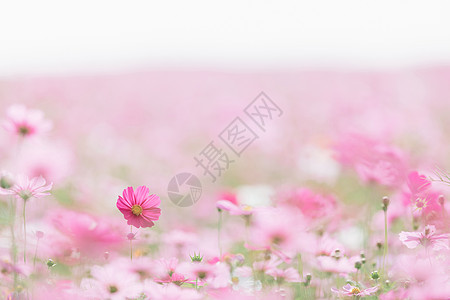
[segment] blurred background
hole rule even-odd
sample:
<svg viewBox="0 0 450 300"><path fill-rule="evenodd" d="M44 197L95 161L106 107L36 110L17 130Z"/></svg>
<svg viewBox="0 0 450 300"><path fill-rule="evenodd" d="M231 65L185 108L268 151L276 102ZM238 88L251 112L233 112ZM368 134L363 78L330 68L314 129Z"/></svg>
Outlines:
<svg viewBox="0 0 450 300"><path fill-rule="evenodd" d="M343 170L334 158L332 146L348 133L356 133L404 148L410 167L446 166L448 149L448 120L450 67L449 2L391 1L364 2L358 1L229 1L222 3L207 1L135 1L126 4L120 1L78 1L70 3L46 1L24 3L19 1L0 4L0 100L3 116L8 105L18 103L42 110L54 125L46 139L24 147L19 169L30 174L43 175L55 183L55 196L66 205L87 202L91 211L115 212L115 199L125 186L145 184L167 200L167 185L172 176L180 172L195 172L202 182L205 197L195 213L208 212L214 205L213 193L245 186L321 185L324 189L331 188ZM193 159L212 141L226 150L218 135L237 117L245 118L244 110L263 90L284 113L271 121L265 131L255 128L258 138L239 158L230 151L230 158L235 160L214 184ZM5 159L11 156L11 137L2 131L0 150Z"/></svg>

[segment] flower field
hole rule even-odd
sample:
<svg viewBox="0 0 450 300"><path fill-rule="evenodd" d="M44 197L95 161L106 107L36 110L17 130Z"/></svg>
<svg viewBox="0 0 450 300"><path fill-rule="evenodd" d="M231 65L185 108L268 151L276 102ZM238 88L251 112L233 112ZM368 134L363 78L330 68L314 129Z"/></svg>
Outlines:
<svg viewBox="0 0 450 300"><path fill-rule="evenodd" d="M0 81L0 270L0 299L149 299L153 300L244 299L450 299L450 174L450 124L447 119L450 109L450 67L383 72L333 71L261 72L145 71L125 74L11 79Z"/></svg>

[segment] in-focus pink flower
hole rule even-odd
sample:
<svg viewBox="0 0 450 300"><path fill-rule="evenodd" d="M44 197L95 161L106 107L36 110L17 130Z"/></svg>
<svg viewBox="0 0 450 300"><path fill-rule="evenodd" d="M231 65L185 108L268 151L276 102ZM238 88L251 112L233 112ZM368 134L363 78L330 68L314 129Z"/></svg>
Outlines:
<svg viewBox="0 0 450 300"><path fill-rule="evenodd" d="M347 284L341 289L343 290L334 289L336 288L331 288L332 292L337 294L341 296L355 296L362 297L369 296L373 294L378 290L378 286L373 287L361 290L359 287L353 286L349 284Z"/></svg>
<svg viewBox="0 0 450 300"><path fill-rule="evenodd" d="M13 186L8 189L0 189L0 194L6 194L15 195L16 197L25 201L31 198L39 198L43 196L50 195L49 191L52 189L52 183L47 185L45 179L42 177L35 177L30 180L27 176L23 175L19 175L16 180Z"/></svg>
<svg viewBox="0 0 450 300"><path fill-rule="evenodd" d="M433 250L449 249L448 242L449 236L446 234L436 234L436 229L434 225L427 225L422 232L406 232L402 231L399 235L399 238L401 242L411 249L415 248L420 244L426 247L431 246Z"/></svg>
<svg viewBox="0 0 450 300"><path fill-rule="evenodd" d="M16 104L9 107L7 111L7 119L3 123L4 128L8 131L18 136L25 137L32 136L36 134L48 131L52 126L51 121L45 120L42 111L34 109L29 109L25 106Z"/></svg>
<svg viewBox="0 0 450 300"><path fill-rule="evenodd" d="M149 193L149 188L144 186L139 186L135 192L131 186L127 188L123 191L123 195L119 197L116 204L118 209L123 213L124 217L127 221L127 224L140 228L150 227L154 226L153 221L157 221L161 214L161 210L158 206L160 205L160 199L157 195Z"/></svg>

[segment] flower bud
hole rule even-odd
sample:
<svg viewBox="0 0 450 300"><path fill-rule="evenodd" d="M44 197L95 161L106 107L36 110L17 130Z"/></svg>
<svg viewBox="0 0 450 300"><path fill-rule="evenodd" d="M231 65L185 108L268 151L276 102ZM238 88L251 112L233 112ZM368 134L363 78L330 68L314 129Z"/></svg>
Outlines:
<svg viewBox="0 0 450 300"><path fill-rule="evenodd" d="M48 259L47 263L46 264L48 268L52 268L52 267L56 266L56 264L52 259Z"/></svg>
<svg viewBox="0 0 450 300"><path fill-rule="evenodd" d="M384 198L383 196L382 203L382 207L383 211L387 211L388 205L389 207L390 202L389 198L385 196Z"/></svg>
<svg viewBox="0 0 450 300"><path fill-rule="evenodd" d="M378 273L378 271L373 271L371 274L371 278L374 280L378 280L380 277Z"/></svg>

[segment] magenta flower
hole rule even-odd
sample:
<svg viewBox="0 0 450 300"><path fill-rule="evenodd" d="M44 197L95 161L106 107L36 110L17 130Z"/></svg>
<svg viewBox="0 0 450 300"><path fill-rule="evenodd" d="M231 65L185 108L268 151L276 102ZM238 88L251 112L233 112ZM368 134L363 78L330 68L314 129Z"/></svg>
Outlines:
<svg viewBox="0 0 450 300"><path fill-rule="evenodd" d="M16 180L13 186L8 189L0 189L0 194L4 194L15 195L16 197L25 201L31 198L39 198L43 196L50 195L49 191L52 189L52 183L46 185L46 180L42 177L35 177L31 179L24 175L19 175Z"/></svg>
<svg viewBox="0 0 450 300"><path fill-rule="evenodd" d="M336 288L331 288L332 292L341 296L355 296L362 297L369 296L373 294L378 290L378 286L373 287L361 290L361 289L355 286L349 285L351 284L347 284L341 289L343 290L334 289Z"/></svg>
<svg viewBox="0 0 450 300"><path fill-rule="evenodd" d="M132 187L126 188L123 192L123 197L119 196L116 206L123 213L124 217L127 221L127 224L140 228L150 227L154 226L153 221L157 221L161 214L161 210L158 206L160 205L160 199L157 195L149 193L149 188L140 185L135 192Z"/></svg>
<svg viewBox="0 0 450 300"><path fill-rule="evenodd" d="M435 226L431 225L427 225L422 232L403 232L403 231L399 234L399 238L401 242L411 249L415 248L420 244L426 247L431 246L433 250L449 249L448 242L449 236L446 234L435 234L436 230Z"/></svg>
<svg viewBox="0 0 450 300"><path fill-rule="evenodd" d="M45 132L51 129L52 125L50 121L44 119L42 111L34 109L28 109L23 105L13 105L8 108L7 113L7 119L3 123L4 128L8 131L18 136L26 137L27 136L31 136L43 132Z"/></svg>

